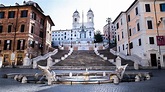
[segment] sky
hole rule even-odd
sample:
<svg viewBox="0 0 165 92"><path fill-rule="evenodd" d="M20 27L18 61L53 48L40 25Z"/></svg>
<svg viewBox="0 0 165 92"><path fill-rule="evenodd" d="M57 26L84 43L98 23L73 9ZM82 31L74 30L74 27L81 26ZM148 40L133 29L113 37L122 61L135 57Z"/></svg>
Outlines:
<svg viewBox="0 0 165 92"><path fill-rule="evenodd" d="M55 24L55 26L51 28L53 29L51 30L70 29L72 28L72 16L75 10L76 11L77 10L80 14L80 18L82 15L82 11L84 14L84 21L86 21L86 15L89 9L90 9L93 11L94 15L94 24L95 30L99 30L102 32L104 25L108 24L107 23L106 20L108 17L112 19L112 23L121 11L126 11L129 7L134 1L135 0L30 0L39 4L39 5L42 9L43 10L45 15L50 15L51 18ZM16 2L20 4L21 6L23 3L23 1L30 1L28 0L0 0L0 4L4 4L6 6L11 6L15 5Z"/></svg>

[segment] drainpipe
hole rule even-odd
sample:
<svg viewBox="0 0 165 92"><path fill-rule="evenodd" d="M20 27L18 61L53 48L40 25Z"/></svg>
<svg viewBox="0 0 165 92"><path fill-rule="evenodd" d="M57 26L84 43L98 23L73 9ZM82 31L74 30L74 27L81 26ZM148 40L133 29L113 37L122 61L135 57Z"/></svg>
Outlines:
<svg viewBox="0 0 165 92"><path fill-rule="evenodd" d="M158 21L156 8L156 0L154 0L154 10L155 14L156 26L157 36L159 36L158 23L157 25ZM159 48L159 55L161 55L160 46L158 46Z"/></svg>
<svg viewBox="0 0 165 92"><path fill-rule="evenodd" d="M126 17L127 29L128 40L127 51L127 55L131 55L130 46L130 41L129 30L128 17L128 15L126 11L125 14L126 12Z"/></svg>

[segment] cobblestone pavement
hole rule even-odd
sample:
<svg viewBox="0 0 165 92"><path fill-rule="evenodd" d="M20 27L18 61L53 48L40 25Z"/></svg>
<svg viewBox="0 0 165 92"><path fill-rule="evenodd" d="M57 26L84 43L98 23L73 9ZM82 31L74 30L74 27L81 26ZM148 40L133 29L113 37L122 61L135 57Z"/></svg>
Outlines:
<svg viewBox="0 0 165 92"><path fill-rule="evenodd" d="M164 69L162 70L140 70L138 71L143 71L152 72L153 76L150 81L132 82L123 82L118 85L114 85L113 83L103 84L85 84L87 85L81 84L66 85L60 84L55 84L51 86L47 86L46 84L35 84L31 83L27 84L22 84L12 79L5 79L1 77L0 78L0 92L165 92L165 71ZM40 71L33 69L22 69L14 68L16 69L6 68L2 68L4 69L0 69L0 76L1 76L6 73L35 73ZM63 71L59 71L59 70L55 72L65 72ZM65 71L68 72L70 71Z"/></svg>

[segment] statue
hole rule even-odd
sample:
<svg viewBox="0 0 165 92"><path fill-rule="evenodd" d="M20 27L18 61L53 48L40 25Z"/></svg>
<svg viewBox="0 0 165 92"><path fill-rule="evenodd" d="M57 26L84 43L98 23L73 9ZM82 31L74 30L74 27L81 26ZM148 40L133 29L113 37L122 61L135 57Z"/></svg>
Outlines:
<svg viewBox="0 0 165 92"><path fill-rule="evenodd" d="M56 75L54 71L52 74L49 70L51 69L48 67L46 67L38 65L38 67L41 71L42 69L43 75L44 76L45 76L48 81L48 85L51 85L53 81L56 81L56 77L55 79Z"/></svg>
<svg viewBox="0 0 165 92"><path fill-rule="evenodd" d="M122 79L126 68L128 65L127 63L126 65L122 66L118 66L116 69L117 77L118 75L119 79Z"/></svg>
<svg viewBox="0 0 165 92"><path fill-rule="evenodd" d="M25 58L23 60L23 66L27 66L31 65L31 60L28 56L28 54L26 54Z"/></svg>

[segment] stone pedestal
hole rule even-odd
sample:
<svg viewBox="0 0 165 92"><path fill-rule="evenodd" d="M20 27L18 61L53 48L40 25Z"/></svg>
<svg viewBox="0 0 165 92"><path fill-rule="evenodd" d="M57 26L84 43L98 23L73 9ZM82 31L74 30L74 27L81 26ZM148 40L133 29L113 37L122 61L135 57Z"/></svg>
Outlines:
<svg viewBox="0 0 165 92"><path fill-rule="evenodd" d="M139 70L139 66L138 63L134 62L134 68L135 70Z"/></svg>
<svg viewBox="0 0 165 92"><path fill-rule="evenodd" d="M118 56L116 59L116 67L122 66L121 65L121 58Z"/></svg>
<svg viewBox="0 0 165 92"><path fill-rule="evenodd" d="M31 60L28 56L28 54L26 54L25 58L23 60L23 66L27 66L31 65Z"/></svg>
<svg viewBox="0 0 165 92"><path fill-rule="evenodd" d="M52 66L52 58L50 56L47 60L47 66L50 67Z"/></svg>
<svg viewBox="0 0 165 92"><path fill-rule="evenodd" d="M37 62L35 61L33 61L33 69L36 69L37 67Z"/></svg>

